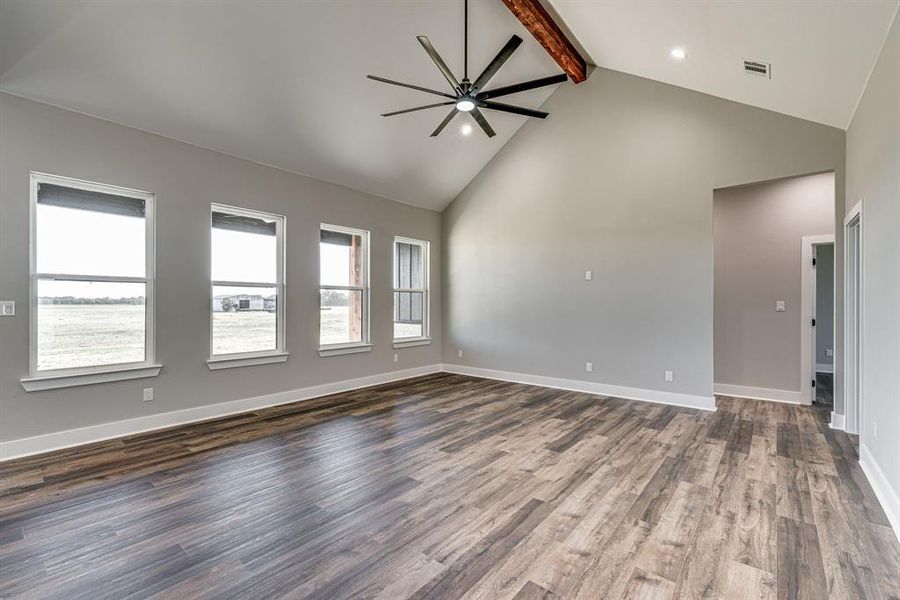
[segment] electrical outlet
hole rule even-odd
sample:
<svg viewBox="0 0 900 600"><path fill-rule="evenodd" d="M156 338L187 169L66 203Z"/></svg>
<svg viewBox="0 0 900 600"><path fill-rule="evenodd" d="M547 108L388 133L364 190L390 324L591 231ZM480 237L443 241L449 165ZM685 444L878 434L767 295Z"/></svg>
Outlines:
<svg viewBox="0 0 900 600"><path fill-rule="evenodd" d="M827 348L826 351L826 356L829 357L833 357L833 349L829 348Z"/></svg>
<svg viewBox="0 0 900 600"><path fill-rule="evenodd" d="M396 352L393 356L393 361L394 363L398 363L399 361L399 354L397 353Z"/></svg>
<svg viewBox="0 0 900 600"><path fill-rule="evenodd" d="M588 372L592 372L593 370L593 366L591 362L586 362L585 365L585 371Z"/></svg>
<svg viewBox="0 0 900 600"><path fill-rule="evenodd" d="M592 279L592 270L586 270L585 273L585 280L587 281L591 281Z"/></svg>
<svg viewBox="0 0 900 600"><path fill-rule="evenodd" d="M153 388L144 388L143 391L143 400L144 402L148 402L153 401L154 397L154 392Z"/></svg>
<svg viewBox="0 0 900 600"><path fill-rule="evenodd" d="M775 307L776 312L785 312L786 310L786 304L784 300L777 300L776 303L776 309Z"/></svg>
<svg viewBox="0 0 900 600"><path fill-rule="evenodd" d="M457 351L458 358L463 358L463 352L461 349Z"/></svg>
<svg viewBox="0 0 900 600"><path fill-rule="evenodd" d="M674 376L673 371L667 369L664 373L664 378L666 382L673 382L674 380Z"/></svg>
<svg viewBox="0 0 900 600"><path fill-rule="evenodd" d="M0 301L0 316L15 316L15 301Z"/></svg>

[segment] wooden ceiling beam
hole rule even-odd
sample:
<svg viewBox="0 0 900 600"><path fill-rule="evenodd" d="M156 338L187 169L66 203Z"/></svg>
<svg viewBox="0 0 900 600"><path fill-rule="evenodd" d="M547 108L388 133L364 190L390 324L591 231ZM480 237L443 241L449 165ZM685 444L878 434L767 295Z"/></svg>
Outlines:
<svg viewBox="0 0 900 600"><path fill-rule="evenodd" d="M561 28L538 0L502 0L507 7L544 48L548 53L567 74L574 83L579 83L585 80L587 76L587 65L585 60Z"/></svg>

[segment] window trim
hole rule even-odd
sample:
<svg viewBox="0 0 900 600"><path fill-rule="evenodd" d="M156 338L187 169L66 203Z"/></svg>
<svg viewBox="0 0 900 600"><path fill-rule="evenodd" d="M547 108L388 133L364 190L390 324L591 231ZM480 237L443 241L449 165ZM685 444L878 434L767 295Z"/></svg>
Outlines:
<svg viewBox="0 0 900 600"><path fill-rule="evenodd" d="M364 268L362 276L363 286L348 286L322 285L321 260L321 240L318 244L319 248L319 345L318 349L320 357L325 357L371 351L373 346L370 335L370 231L362 229L329 224L322 222L319 227L319 240L322 230L361 236L363 240L362 249L363 256L362 260ZM362 293L362 322L361 340L357 342L349 342L326 344L321 343L321 290L335 290L358 291Z"/></svg>
<svg viewBox="0 0 900 600"><path fill-rule="evenodd" d="M430 330L430 321L431 311L430 302L431 298L430 291L430 241L400 236L395 236L392 247L391 285L392 289L392 336L394 348L400 348L427 345L431 343ZM400 338L393 337L395 307L393 294L398 292L410 292L423 293L423 334L419 336L404 337ZM423 259L423 288L398 288L394 286L396 275L395 271L397 264L397 246L400 243L417 245L422 247Z"/></svg>
<svg viewBox="0 0 900 600"><path fill-rule="evenodd" d="M155 194L144 191L38 172L31 172L29 190L29 309L29 376L19 380L26 391L58 388L120 380L157 376L162 367L155 359ZM40 184L57 185L65 187L138 199L145 202L145 277L108 276L71 274L41 273L37 271L37 218L38 188ZM81 367L38 370L38 285L41 280L76 281L100 281L130 283L143 283L145 287L145 329L144 360L132 362Z"/></svg>
<svg viewBox="0 0 900 600"><path fill-rule="evenodd" d="M211 203L209 214L209 324L209 342L207 366L211 370L285 362L290 354L285 350L286 280L285 258L286 254L286 239L284 234L286 227L286 217L283 215L217 203ZM212 279L212 216L214 212L223 212L232 215L263 219L274 219L276 230L276 284L238 281L216 280ZM275 287L276 293L276 345L274 349L246 352L214 354L214 312L212 308L212 302L214 298L214 290L217 286L270 288Z"/></svg>

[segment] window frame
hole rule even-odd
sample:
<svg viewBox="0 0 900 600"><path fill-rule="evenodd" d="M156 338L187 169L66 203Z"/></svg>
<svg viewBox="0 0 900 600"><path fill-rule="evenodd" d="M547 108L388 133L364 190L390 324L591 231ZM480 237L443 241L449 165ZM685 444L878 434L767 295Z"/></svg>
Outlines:
<svg viewBox="0 0 900 600"><path fill-rule="evenodd" d="M319 248L318 274L319 296L319 325L318 329L319 343L318 354L322 357L370 351L373 346L371 342L370 331L370 234L368 230L325 223L320 223L318 248ZM321 260L321 234L323 230L339 233L362 236L362 242L363 286L346 286L322 285ZM322 290L352 291L360 291L362 295L361 303L362 311L361 340L357 342L322 344L321 339L321 294Z"/></svg>
<svg viewBox="0 0 900 600"><path fill-rule="evenodd" d="M162 367L156 360L155 320L155 194L149 192L112 185L37 172L30 172L29 220L29 306L30 310L29 337L29 376L21 379L20 383L26 391L34 391L121 380L158 376ZM143 200L145 209L145 277L48 273L38 272L37 267L37 221L38 189L41 184L52 185ZM39 293L38 288L40 280L121 283L141 283L145 285L145 317L144 360L132 362L69 368L38 369L38 340L39 328L38 319Z"/></svg>
<svg viewBox="0 0 900 600"><path fill-rule="evenodd" d="M218 203L211 203L209 213L209 306L208 366L210 370L285 362L289 354L285 349L286 283L286 271L285 267L286 245L285 233L287 218L283 215ZM274 220L276 229L276 284L268 283L214 280L212 274L212 245L213 215L214 211L251 218ZM233 287L270 288L274 287L276 291L276 349L223 354L214 354L214 320L215 314L212 307L216 286Z"/></svg>
<svg viewBox="0 0 900 600"><path fill-rule="evenodd" d="M431 314L430 303L430 241L400 236L395 236L392 247L391 285L392 289L392 319L391 323L392 331L393 347L398 348L431 344L430 332L430 318ZM395 296L397 292L423 293L423 313L422 336L394 338L394 315L396 310L395 301ZM397 280L396 273L398 262L398 245L401 243L421 246L422 252L423 288L399 288L394 285Z"/></svg>

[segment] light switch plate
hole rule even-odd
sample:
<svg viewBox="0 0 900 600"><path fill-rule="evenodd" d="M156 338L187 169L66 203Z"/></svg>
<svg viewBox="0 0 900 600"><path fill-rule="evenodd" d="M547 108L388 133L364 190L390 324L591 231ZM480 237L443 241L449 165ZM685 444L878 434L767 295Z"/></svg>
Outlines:
<svg viewBox="0 0 900 600"><path fill-rule="evenodd" d="M592 280L592 270L586 270L585 273L585 280L588 281Z"/></svg>
<svg viewBox="0 0 900 600"><path fill-rule="evenodd" d="M585 371L588 372L593 372L593 366L591 362L586 362L585 365Z"/></svg>
<svg viewBox="0 0 900 600"><path fill-rule="evenodd" d="M0 316L15 316L15 301L0 301Z"/></svg>
<svg viewBox="0 0 900 600"><path fill-rule="evenodd" d="M829 357L833 357L833 349L829 348L827 349L826 350L826 356Z"/></svg>
<svg viewBox="0 0 900 600"><path fill-rule="evenodd" d="M666 382L673 382L674 378L673 371L667 369L664 373L664 378Z"/></svg>
<svg viewBox="0 0 900 600"><path fill-rule="evenodd" d="M786 310L785 300L777 300L776 303L776 312L785 312Z"/></svg>

